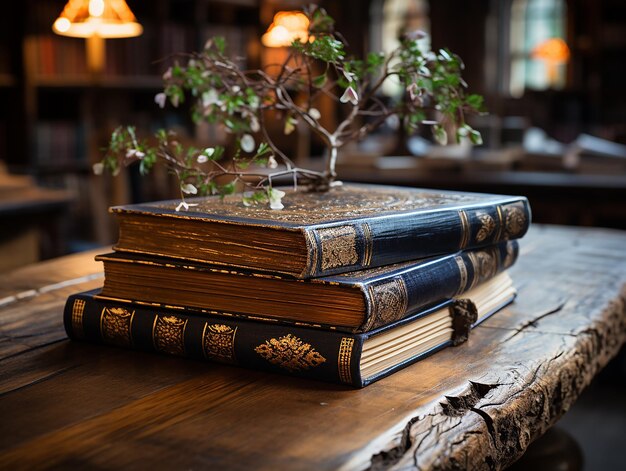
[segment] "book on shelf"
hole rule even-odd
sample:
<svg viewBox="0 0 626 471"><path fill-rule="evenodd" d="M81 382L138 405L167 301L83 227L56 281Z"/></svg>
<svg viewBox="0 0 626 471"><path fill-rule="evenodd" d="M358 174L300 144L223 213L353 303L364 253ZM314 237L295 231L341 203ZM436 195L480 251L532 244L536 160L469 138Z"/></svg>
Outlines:
<svg viewBox="0 0 626 471"><path fill-rule="evenodd" d="M176 212L178 200L119 206L110 209L119 221L120 235L114 250L196 261L263 272L279 273L305 279L371 268L466 249L491 245L500 241L521 238L527 230L530 222L530 208L526 198L520 197L381 186L346 184L322 193L288 191L283 199L284 209L277 211L264 206L244 207L240 196L190 198L188 202L194 204L188 212Z"/></svg>
<svg viewBox="0 0 626 471"><path fill-rule="evenodd" d="M427 356L445 347L461 343L467 339L470 329L514 299L515 291L508 273L504 272L466 293L463 299L451 299L395 322L364 333L345 333L334 330L247 319L233 315L213 315L191 310L100 297L97 290L72 295L68 298L64 313L64 324L69 337L73 339L214 361L260 370L283 373L363 387Z"/></svg>
<svg viewBox="0 0 626 471"><path fill-rule="evenodd" d="M122 252L99 255L95 258L104 263L105 281L99 296L202 309L209 307L214 311L239 314L253 318L265 318L305 324L330 326L347 332L364 332L397 321L441 300L456 297L490 279L513 264L518 256L518 243L514 239L486 247L457 252L451 254L306 280L271 274Z"/></svg>

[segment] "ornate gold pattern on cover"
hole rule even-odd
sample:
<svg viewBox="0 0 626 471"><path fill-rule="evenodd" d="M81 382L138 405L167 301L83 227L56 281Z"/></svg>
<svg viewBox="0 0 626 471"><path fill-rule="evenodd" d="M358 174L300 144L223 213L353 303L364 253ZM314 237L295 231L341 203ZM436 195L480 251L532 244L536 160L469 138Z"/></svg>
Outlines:
<svg viewBox="0 0 626 471"><path fill-rule="evenodd" d="M474 277L471 288L475 287L478 283L490 278L496 274L498 260L495 251L490 249L469 253L468 256L472 264L474 272Z"/></svg>
<svg viewBox="0 0 626 471"><path fill-rule="evenodd" d="M372 305L372 314L368 326L380 326L396 320L402 317L406 311L408 302L408 298L406 286L402 278L394 278L394 279L384 283L376 285L370 285L368 288Z"/></svg>
<svg viewBox="0 0 626 471"><path fill-rule="evenodd" d="M340 380L345 383L352 384L351 365L352 352L354 344L354 338L346 337L342 337L339 350L338 359L338 368Z"/></svg>
<svg viewBox="0 0 626 471"><path fill-rule="evenodd" d="M494 220L489 214L485 213L478 213L477 215L481 223L481 226L476 236L476 242L480 243L484 241L491 235L494 230L496 225Z"/></svg>
<svg viewBox="0 0 626 471"><path fill-rule="evenodd" d="M348 266L356 264L358 260L358 256L356 248L356 242L357 234L356 229L352 226L343 226L324 228L316 230L318 236L321 244L321 270L327 270L332 268Z"/></svg>
<svg viewBox="0 0 626 471"><path fill-rule="evenodd" d="M210 324L206 323L203 333L202 340L203 351L206 358L218 361L231 363L235 362L235 351L234 344L237 327L233 328L227 325L221 324Z"/></svg>
<svg viewBox="0 0 626 471"><path fill-rule="evenodd" d="M184 355L185 351L184 346L184 336L187 320L179 318L175 316L161 316L157 315L154 322L153 329L153 343L156 350L165 353L177 355Z"/></svg>
<svg viewBox="0 0 626 471"><path fill-rule="evenodd" d="M520 235L526 224L526 218L522 204L512 204L503 207L506 215L505 232L507 238L514 238Z"/></svg>
<svg viewBox="0 0 626 471"><path fill-rule="evenodd" d="M478 197L472 195L446 194L428 191L402 189L357 187L348 185L334 188L326 192L287 191L281 202L286 206L280 211L273 210L266 206L245 207L239 195L229 195L222 199L215 197L191 199L198 206L193 208L193 213L204 213L219 217L241 217L249 220L289 222L299 224L314 224L347 219L355 219L379 214L381 212L397 212L437 207L445 205L481 201ZM173 211L177 202L165 203L146 205L154 207ZM186 218L191 215L175 213L177 217Z"/></svg>
<svg viewBox="0 0 626 471"><path fill-rule="evenodd" d="M100 321L100 325L102 340L106 343L115 345L128 347L132 346L132 339L131 330L134 311L131 312L121 307L114 307L106 308L102 310Z"/></svg>
<svg viewBox="0 0 626 471"><path fill-rule="evenodd" d="M72 331L75 337L82 339L84 339L83 321L83 317L85 306L85 301L81 299L75 299L72 308L72 314L71 321Z"/></svg>
<svg viewBox="0 0 626 471"><path fill-rule="evenodd" d="M462 231L461 241L459 245L460 250L466 248L470 238L470 226L469 222L468 217L465 211L459 210L458 214L460 219Z"/></svg>
<svg viewBox="0 0 626 471"><path fill-rule="evenodd" d="M312 232L306 229L305 233L306 241L308 249L307 254L307 264L309 275L313 276L316 272L318 264L318 259L319 255L318 250L318 246L315 238Z"/></svg>
<svg viewBox="0 0 626 471"><path fill-rule="evenodd" d="M304 342L293 334L288 334L277 339L275 338L270 339L255 348L255 352L269 362L290 372L295 372L310 369L323 363L327 360L309 344Z"/></svg>
<svg viewBox="0 0 626 471"><path fill-rule="evenodd" d="M372 256L373 244L373 237L371 229L369 224L363 222L362 226L362 230L364 235L364 253L363 257L362 266L366 267L370 265Z"/></svg>
<svg viewBox="0 0 626 471"><path fill-rule="evenodd" d="M468 273L466 264L461 256L456 256L455 260L459 269L460 280L459 287L457 291L457 295L465 291L467 285L468 279Z"/></svg>

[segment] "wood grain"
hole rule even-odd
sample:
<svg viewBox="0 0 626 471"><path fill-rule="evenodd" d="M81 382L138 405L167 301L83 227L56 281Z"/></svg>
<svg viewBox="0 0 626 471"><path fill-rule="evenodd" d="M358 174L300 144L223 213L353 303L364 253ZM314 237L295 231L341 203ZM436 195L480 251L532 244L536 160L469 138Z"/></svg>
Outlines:
<svg viewBox="0 0 626 471"><path fill-rule="evenodd" d="M361 390L218 365L66 341L62 328L62 306L68 293L96 286L103 280L97 278L24 297L0 307L0 469L92 468L255 469L500 469L518 458L529 444L565 413L588 383L626 341L626 233L606 230L535 227L521 243L522 253L511 274L520 291L517 302L475 330L466 345L448 349ZM51 262L3 277L3 293L10 294L81 277L97 276L100 268L92 262L93 253Z"/></svg>

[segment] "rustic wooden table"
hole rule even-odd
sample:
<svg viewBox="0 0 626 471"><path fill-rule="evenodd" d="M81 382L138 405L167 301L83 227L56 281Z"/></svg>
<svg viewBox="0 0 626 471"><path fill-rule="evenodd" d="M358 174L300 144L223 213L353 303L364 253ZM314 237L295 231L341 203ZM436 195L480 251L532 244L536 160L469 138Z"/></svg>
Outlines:
<svg viewBox="0 0 626 471"><path fill-rule="evenodd" d="M461 468L498 469L517 459L529 444L566 412L584 388L626 340L626 233L618 231L548 227L534 227L522 242L522 254L511 274L520 291L515 303L474 331L467 344L450 348L362 390L200 362L67 341L61 322L64 299L73 292L102 284L100 269L91 252L30 266L0 278L0 469L70 468L111 469L298 469Z"/></svg>

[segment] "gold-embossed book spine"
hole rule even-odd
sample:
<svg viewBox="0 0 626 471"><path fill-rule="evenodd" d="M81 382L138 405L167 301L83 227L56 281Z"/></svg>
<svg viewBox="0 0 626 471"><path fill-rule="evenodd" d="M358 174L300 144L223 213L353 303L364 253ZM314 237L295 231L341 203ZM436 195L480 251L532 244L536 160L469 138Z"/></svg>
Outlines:
<svg viewBox="0 0 626 471"><path fill-rule="evenodd" d="M344 184L325 192L285 191L282 210L272 210L264 205L244 206L239 195L193 198L189 211L176 211L179 200L146 203L110 208L119 221L120 236L114 250L274 274L281 274L303 279L321 277L377 267L485 246L522 237L529 227L531 216L528 200L524 197L371 185Z"/></svg>
<svg viewBox="0 0 626 471"><path fill-rule="evenodd" d="M217 362L252 369L287 374L348 385L359 388L378 380L443 348L465 341L477 314L470 300L447 300L395 323L363 334L349 334L326 329L316 329L291 325L213 316L208 317L172 308L158 308L122 300L105 300L97 297L98 289L71 295L67 300L64 313L65 330L71 339L131 349ZM450 317L450 337L408 357L403 357L366 377L360 372L364 341L383 335L416 324L431 316L439 316L443 312L448 312Z"/></svg>
<svg viewBox="0 0 626 471"><path fill-rule="evenodd" d="M371 218L329 225L310 227L303 230L308 252L306 269L299 277L306 278L319 277L376 267L435 255L488 246L507 240L518 239L526 233L530 223L530 208L527 201L522 198L496 204L464 207L460 209L436 211Z"/></svg>
<svg viewBox="0 0 626 471"><path fill-rule="evenodd" d="M397 272L391 276L370 279L365 286L367 312L364 323L357 331L366 332L396 322L440 300L457 297L482 283L493 278L499 273L511 267L518 257L519 247L518 241L512 240L482 248L458 252L449 256L434 258L418 266Z"/></svg>
<svg viewBox="0 0 626 471"><path fill-rule="evenodd" d="M191 312L170 308L155 308L145 305L121 301L105 300L95 297L98 289L70 296L67 301L64 316L64 323L67 334L72 339L133 349L212 361L278 373L284 373L359 387L363 386L358 367L362 344L362 336L333 331L308 328L291 325L213 316L195 315Z"/></svg>

